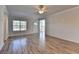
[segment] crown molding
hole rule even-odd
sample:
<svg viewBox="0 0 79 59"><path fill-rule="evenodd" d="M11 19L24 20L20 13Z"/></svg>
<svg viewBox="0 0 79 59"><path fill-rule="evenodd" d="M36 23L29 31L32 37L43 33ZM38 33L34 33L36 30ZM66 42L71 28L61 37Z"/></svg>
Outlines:
<svg viewBox="0 0 79 59"><path fill-rule="evenodd" d="M61 14L72 10L79 8L79 6L75 6L77 7L70 8L59 12L52 14L47 15L49 16L53 16Z"/></svg>

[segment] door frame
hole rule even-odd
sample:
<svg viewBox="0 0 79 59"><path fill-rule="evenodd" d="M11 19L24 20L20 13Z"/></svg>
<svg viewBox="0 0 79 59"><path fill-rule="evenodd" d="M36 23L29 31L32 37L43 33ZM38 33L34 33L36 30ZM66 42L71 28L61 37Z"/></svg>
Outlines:
<svg viewBox="0 0 79 59"><path fill-rule="evenodd" d="M38 35L40 32L40 20L45 20L45 34L46 32L46 19L44 18L40 18L42 19L38 19Z"/></svg>

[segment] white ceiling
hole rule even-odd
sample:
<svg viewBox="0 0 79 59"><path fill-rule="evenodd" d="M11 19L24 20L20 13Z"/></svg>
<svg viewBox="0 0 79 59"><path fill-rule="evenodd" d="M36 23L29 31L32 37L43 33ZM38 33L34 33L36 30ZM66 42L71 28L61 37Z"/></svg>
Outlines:
<svg viewBox="0 0 79 59"><path fill-rule="evenodd" d="M14 15L18 16L16 15L25 16L33 16L37 15L36 12L36 6L34 5L7 5L7 8L10 15ZM76 5L50 5L46 6L48 7L47 15L54 14L61 11L71 8L76 7Z"/></svg>

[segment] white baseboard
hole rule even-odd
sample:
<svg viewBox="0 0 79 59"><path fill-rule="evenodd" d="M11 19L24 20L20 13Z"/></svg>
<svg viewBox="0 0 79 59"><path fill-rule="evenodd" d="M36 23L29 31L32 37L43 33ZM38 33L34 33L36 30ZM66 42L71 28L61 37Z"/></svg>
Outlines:
<svg viewBox="0 0 79 59"><path fill-rule="evenodd" d="M36 34L34 33L21 33L17 34L9 34L8 37L12 36L16 36L25 35Z"/></svg>
<svg viewBox="0 0 79 59"><path fill-rule="evenodd" d="M79 41L75 41L65 38L53 35L47 34L45 34L51 37L53 37L64 40L72 42L79 44Z"/></svg>

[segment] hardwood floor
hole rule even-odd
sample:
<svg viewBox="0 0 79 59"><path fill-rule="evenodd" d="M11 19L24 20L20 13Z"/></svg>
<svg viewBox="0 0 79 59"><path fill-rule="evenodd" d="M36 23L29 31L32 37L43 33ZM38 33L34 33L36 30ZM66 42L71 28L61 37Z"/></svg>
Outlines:
<svg viewBox="0 0 79 59"><path fill-rule="evenodd" d="M46 36L46 38L39 38L38 35L29 35L27 36L21 36L23 37L20 36L16 37L12 37L8 39L5 43L5 44L0 53L3 54L55 54L53 53L60 54L68 54L75 53L79 53L79 44L64 40L55 38L54 37Z"/></svg>

